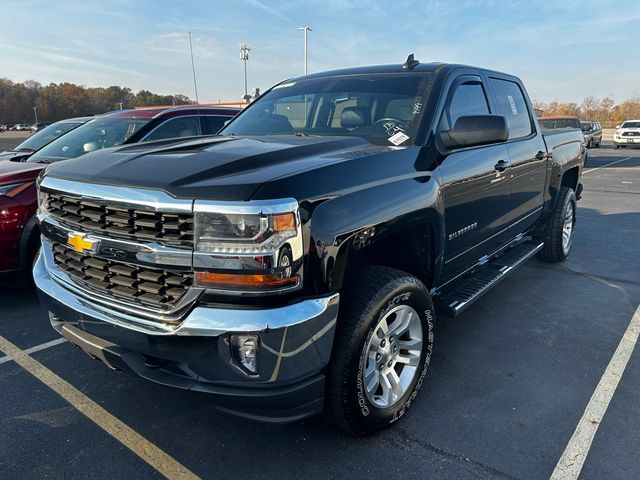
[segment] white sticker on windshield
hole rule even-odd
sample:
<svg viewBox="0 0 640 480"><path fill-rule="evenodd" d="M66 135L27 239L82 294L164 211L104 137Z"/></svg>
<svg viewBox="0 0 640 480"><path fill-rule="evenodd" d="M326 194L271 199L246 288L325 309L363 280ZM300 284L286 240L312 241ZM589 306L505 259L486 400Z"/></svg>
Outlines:
<svg viewBox="0 0 640 480"><path fill-rule="evenodd" d="M397 146L401 144L410 138L410 137L403 132L401 131L396 132L393 136L389 137L389 141L395 145Z"/></svg>
<svg viewBox="0 0 640 480"><path fill-rule="evenodd" d="M513 96L509 95L507 96L511 109L513 115L517 115L518 113L518 112Z"/></svg>

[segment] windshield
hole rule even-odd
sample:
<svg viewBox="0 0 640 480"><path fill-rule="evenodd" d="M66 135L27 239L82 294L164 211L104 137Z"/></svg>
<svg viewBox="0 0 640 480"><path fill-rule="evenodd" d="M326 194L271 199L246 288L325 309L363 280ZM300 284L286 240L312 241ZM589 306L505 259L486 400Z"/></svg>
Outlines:
<svg viewBox="0 0 640 480"><path fill-rule="evenodd" d="M581 122L581 127L583 131L587 131L587 132L592 130L592 124L589 122Z"/></svg>
<svg viewBox="0 0 640 480"><path fill-rule="evenodd" d="M626 123L625 121L621 127L622 128L640 128L640 122L636 121L627 121Z"/></svg>
<svg viewBox="0 0 640 480"><path fill-rule="evenodd" d="M45 128L37 132L16 147L15 150L22 151L36 151L43 147L67 132L85 123L81 121L60 121Z"/></svg>
<svg viewBox="0 0 640 480"><path fill-rule="evenodd" d="M148 123L148 119L118 117L114 118L105 117L94 119L53 141L31 156L27 162L53 162L77 157L89 152L122 144L130 137Z"/></svg>
<svg viewBox="0 0 640 480"><path fill-rule="evenodd" d="M406 145L414 142L425 97L429 91L432 74L372 74L308 79L280 84L255 102L219 133L223 135L280 135L357 136L379 145Z"/></svg>

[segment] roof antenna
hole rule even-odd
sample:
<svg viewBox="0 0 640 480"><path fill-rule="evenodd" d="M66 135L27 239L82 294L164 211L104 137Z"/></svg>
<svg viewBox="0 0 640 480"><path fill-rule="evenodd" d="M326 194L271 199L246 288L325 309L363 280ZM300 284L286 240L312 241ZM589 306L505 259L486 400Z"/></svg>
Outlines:
<svg viewBox="0 0 640 480"><path fill-rule="evenodd" d="M414 55L413 53L408 56L406 61L403 65L403 69L408 70L413 70L416 66L420 64L420 62L419 61L414 59Z"/></svg>
<svg viewBox="0 0 640 480"><path fill-rule="evenodd" d="M203 133L202 122L202 118L200 114L200 110L196 78L196 74L194 60L192 42L192 36L191 32L188 32L189 36L189 40L191 60L192 69L194 86L196 101L196 106L198 114L198 125L199 129L198 136L201 136Z"/></svg>

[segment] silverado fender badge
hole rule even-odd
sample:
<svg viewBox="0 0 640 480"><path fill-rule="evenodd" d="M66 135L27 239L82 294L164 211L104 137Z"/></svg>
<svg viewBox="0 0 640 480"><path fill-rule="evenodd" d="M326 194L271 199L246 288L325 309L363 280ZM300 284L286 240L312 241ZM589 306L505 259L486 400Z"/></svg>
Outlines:
<svg viewBox="0 0 640 480"><path fill-rule="evenodd" d="M86 234L81 233L77 232L69 232L68 237L67 244L73 248L77 253L94 252L98 245L99 240L90 239L86 238Z"/></svg>
<svg viewBox="0 0 640 480"><path fill-rule="evenodd" d="M451 240L457 238L466 233L472 230L477 228L478 225L476 221L474 223L467 226L448 235L448 240Z"/></svg>

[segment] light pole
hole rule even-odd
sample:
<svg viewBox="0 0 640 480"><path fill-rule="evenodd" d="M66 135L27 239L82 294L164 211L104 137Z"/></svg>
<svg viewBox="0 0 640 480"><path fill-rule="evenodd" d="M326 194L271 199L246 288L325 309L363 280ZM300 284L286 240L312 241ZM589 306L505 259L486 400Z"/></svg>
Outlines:
<svg viewBox="0 0 640 480"><path fill-rule="evenodd" d="M35 119L35 123L37 126L38 121L37 112L37 107L35 106L33 107Z"/></svg>
<svg viewBox="0 0 640 480"><path fill-rule="evenodd" d="M249 58L250 45L241 42L240 47L240 58L244 63L244 96L243 98L246 102L249 97L248 93L247 80L247 61Z"/></svg>
<svg viewBox="0 0 640 480"><path fill-rule="evenodd" d="M298 30L302 30L304 33L304 74L307 75L308 71L308 47L307 38L308 32L313 30L308 26L304 26L306 27L302 27L298 28Z"/></svg>

